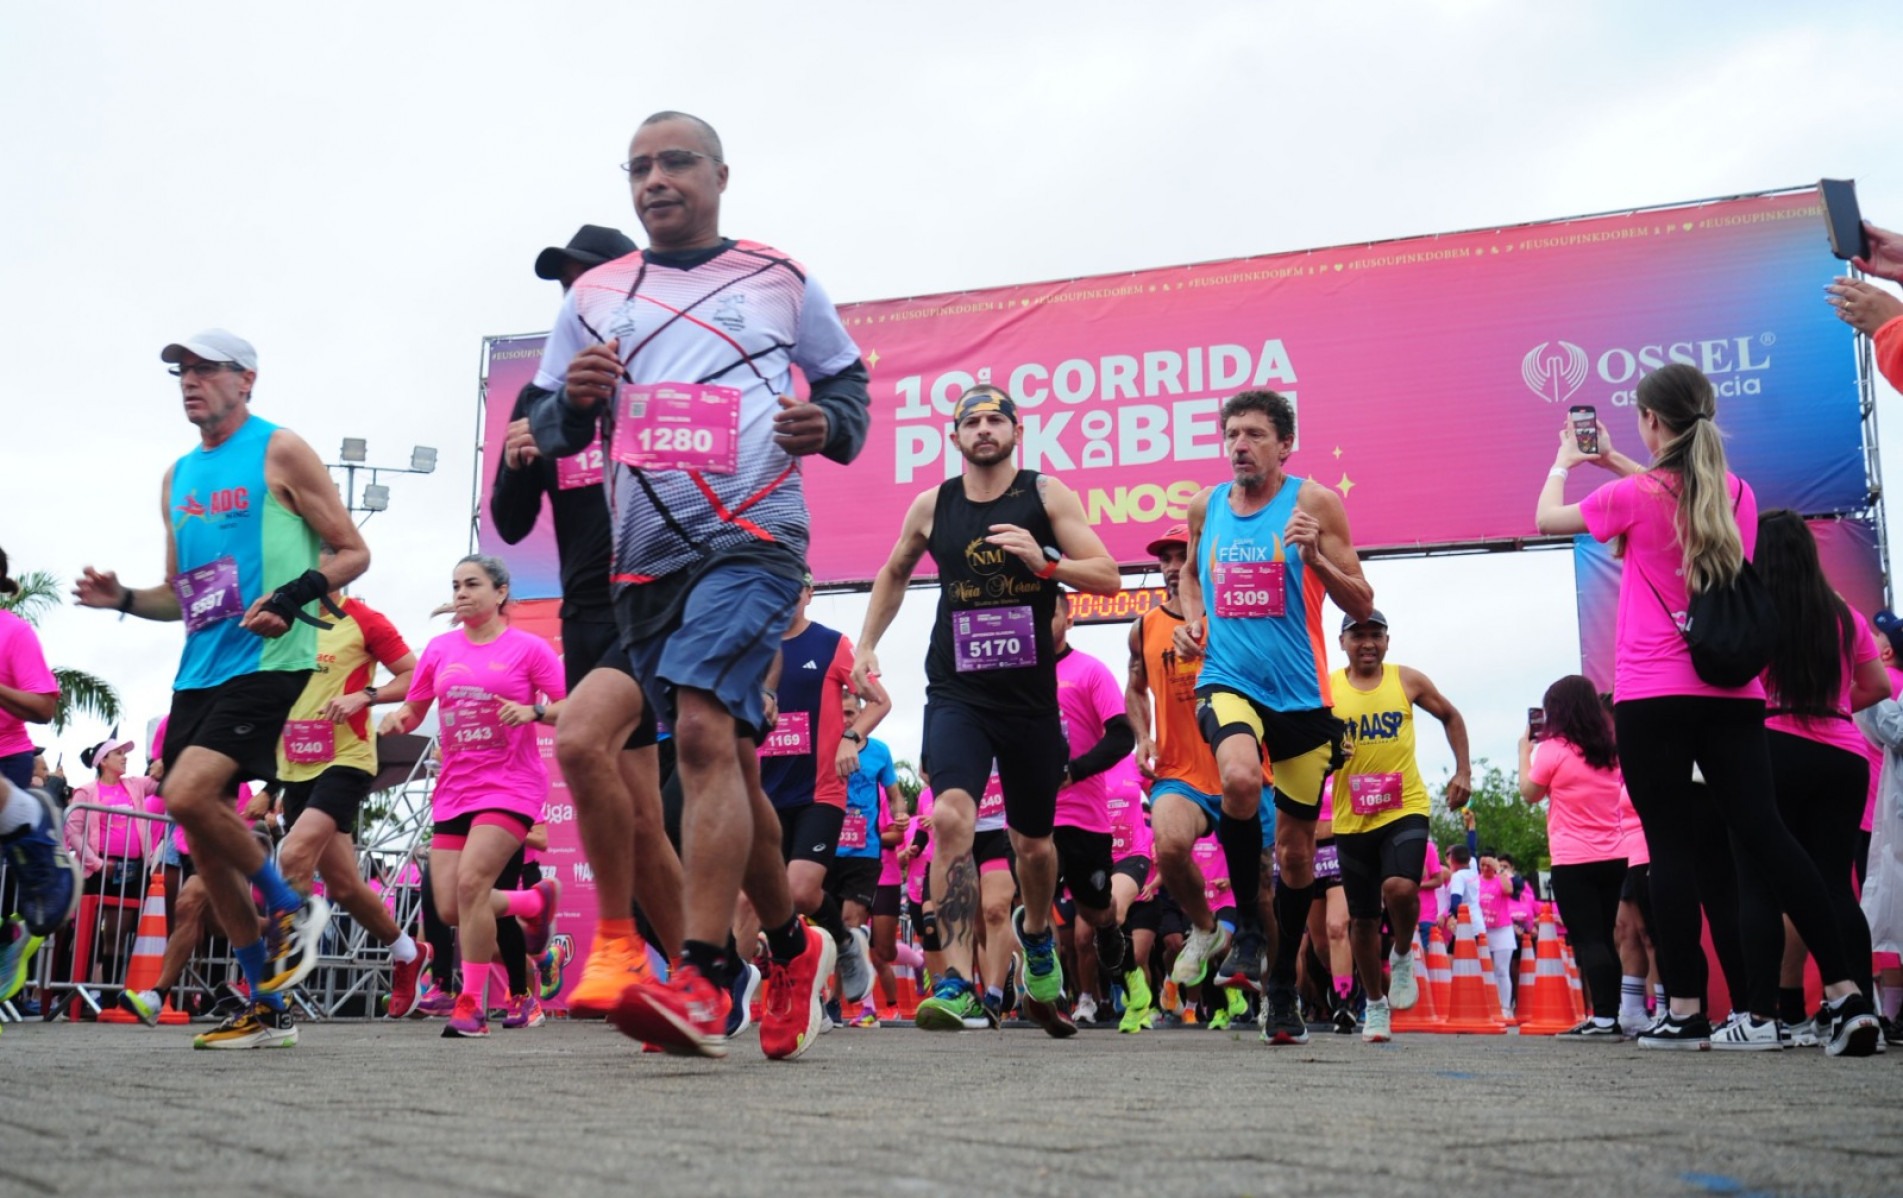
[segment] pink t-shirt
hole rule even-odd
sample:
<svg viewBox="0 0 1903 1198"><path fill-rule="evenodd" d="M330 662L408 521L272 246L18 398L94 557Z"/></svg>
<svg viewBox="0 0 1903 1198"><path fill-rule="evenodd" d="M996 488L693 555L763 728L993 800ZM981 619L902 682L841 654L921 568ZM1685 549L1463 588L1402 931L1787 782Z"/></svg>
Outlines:
<svg viewBox="0 0 1903 1198"><path fill-rule="evenodd" d="M907 864L905 881L908 897L915 904L922 902L923 884L930 865L935 844L935 834L928 833L922 850ZM929 787L921 791L918 799L917 812L908 822L902 845L911 845L916 841L921 819L930 817L934 804L934 793Z"/></svg>
<svg viewBox="0 0 1903 1198"><path fill-rule="evenodd" d="M21 616L9 611L0 611L0 684L32 694L42 695L57 693L58 686L47 664L35 630ZM33 747L24 721L0 709L0 758L30 752Z"/></svg>
<svg viewBox="0 0 1903 1198"><path fill-rule="evenodd" d="M497 718L498 700L532 705L543 695L553 702L566 696L562 664L546 641L518 629L508 628L493 642L473 644L462 628L432 638L418 661L407 699L419 705L440 704L442 766L432 795L432 816L438 823L483 810L507 811L533 821L540 817L550 783L537 743L535 725L505 726Z"/></svg>
<svg viewBox="0 0 1903 1198"><path fill-rule="evenodd" d="M1619 793L1619 812L1622 835L1622 855L1626 857L1628 868L1649 865L1649 851L1641 822L1631 802L1628 789L1622 784Z"/></svg>
<svg viewBox="0 0 1903 1198"><path fill-rule="evenodd" d="M1879 653L1868 623L1862 615L1851 610L1855 631L1852 657L1840 660L1841 684L1835 708L1843 718L1803 719L1788 714L1768 715L1765 724L1767 731L1783 732L1863 756L1867 747L1867 741L1851 719L1851 699L1857 665L1878 659ZM1767 697L1768 706L1775 708L1779 703L1775 694Z"/></svg>
<svg viewBox="0 0 1903 1198"><path fill-rule="evenodd" d="M1713 686L1697 676L1676 621L1688 606L1688 591L1683 574L1683 551L1676 534L1675 479L1649 472L1621 478L1597 488L1579 506L1590 536L1605 543L1625 533L1626 547L1620 586L1614 694L1620 702L1672 695L1763 698L1763 686L1756 680L1731 690ZM1727 474L1728 493L1737 499L1735 515L1747 559L1754 553L1758 514L1755 496L1748 484Z"/></svg>
<svg viewBox="0 0 1903 1198"><path fill-rule="evenodd" d="M1081 756L1102 741L1105 722L1126 713L1123 692L1107 668L1100 660L1072 648L1056 661L1058 701L1071 760ZM1055 825L1096 833L1113 831L1104 801L1108 790L1104 774L1098 774L1062 789L1056 798Z"/></svg>
<svg viewBox="0 0 1903 1198"><path fill-rule="evenodd" d="M1490 877L1482 873L1478 878L1479 911L1484 927L1490 931L1507 926L1512 922L1513 916L1510 906L1510 898L1502 875L1496 874Z"/></svg>
<svg viewBox="0 0 1903 1198"><path fill-rule="evenodd" d="M1622 777L1617 767L1605 771L1587 764L1578 748L1564 739L1552 738L1534 744L1528 780L1548 788L1547 815L1550 854L1553 865L1571 865L1618 859L1625 843L1619 810Z"/></svg>
<svg viewBox="0 0 1903 1198"><path fill-rule="evenodd" d="M1225 857L1215 834L1211 833L1197 840L1193 846L1192 857L1202 872L1205 880L1204 895L1212 911L1235 906L1233 893L1227 884L1229 875ZM1219 881L1226 884L1219 889L1217 885Z"/></svg>
<svg viewBox="0 0 1903 1198"><path fill-rule="evenodd" d="M1113 862L1138 856L1153 858L1153 834L1143 807L1143 779L1134 759L1128 756L1106 773L1107 785L1106 808L1109 816Z"/></svg>
<svg viewBox="0 0 1903 1198"><path fill-rule="evenodd" d="M1439 899L1442 887L1431 889L1423 889L1419 891L1420 910L1420 922L1426 924L1438 921L1440 908ZM1437 847L1430 839L1426 849L1422 880L1439 875L1442 864Z"/></svg>
<svg viewBox="0 0 1903 1198"><path fill-rule="evenodd" d="M1520 895L1509 903L1511 917L1522 930L1534 930L1537 926L1540 903L1536 888L1531 879L1522 877Z"/></svg>

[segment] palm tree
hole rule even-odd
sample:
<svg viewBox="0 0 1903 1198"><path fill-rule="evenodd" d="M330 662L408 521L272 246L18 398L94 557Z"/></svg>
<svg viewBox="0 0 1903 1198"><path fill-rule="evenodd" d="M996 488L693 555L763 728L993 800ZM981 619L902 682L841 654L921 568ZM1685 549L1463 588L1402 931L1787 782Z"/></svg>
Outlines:
<svg viewBox="0 0 1903 1198"><path fill-rule="evenodd" d="M51 724L55 733L63 733L76 713L93 716L104 722L115 722L122 718L121 700L115 689L98 676L76 669L54 666L51 670L60 689L59 698ZM17 579L18 592L10 595L0 594L0 610L12 611L36 626L41 616L59 605L61 584L57 577L45 571L32 571Z"/></svg>

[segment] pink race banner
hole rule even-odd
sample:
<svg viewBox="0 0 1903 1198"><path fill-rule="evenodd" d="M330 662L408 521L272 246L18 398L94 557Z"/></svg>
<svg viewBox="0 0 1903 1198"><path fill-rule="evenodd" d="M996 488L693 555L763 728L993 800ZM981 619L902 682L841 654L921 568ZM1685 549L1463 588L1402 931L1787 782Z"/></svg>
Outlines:
<svg viewBox="0 0 1903 1198"><path fill-rule="evenodd" d="M850 304L839 310L870 368L873 418L866 448L850 468L807 458L802 476L813 518L810 566L820 584L864 583L885 562L909 498L959 472L960 458L947 439L951 407L965 388L982 381L1006 387L1021 406L1020 463L1070 483L1113 554L1127 566L1148 562L1144 547L1204 486L1227 479L1218 414L1222 400L1245 388L1273 388L1292 399L1299 418L1291 472L1316 479L1343 495L1358 548L1394 551L1533 538L1533 505L1570 406L1593 405L1614 445L1639 457L1632 398L1640 378L1670 361L1694 364L1715 382L1733 468L1753 482L1763 504L1820 515L1862 511L1869 503L1853 335L1822 300L1821 289L1842 267L1831 257L1815 192L1804 190L1588 218L941 295ZM540 338L491 339L486 377L484 499L515 393L532 372ZM515 548L498 545L485 526L483 549L508 555L522 596L555 596L558 578L546 524ZM1567 497L1578 500L1592 479L1571 481Z"/></svg>

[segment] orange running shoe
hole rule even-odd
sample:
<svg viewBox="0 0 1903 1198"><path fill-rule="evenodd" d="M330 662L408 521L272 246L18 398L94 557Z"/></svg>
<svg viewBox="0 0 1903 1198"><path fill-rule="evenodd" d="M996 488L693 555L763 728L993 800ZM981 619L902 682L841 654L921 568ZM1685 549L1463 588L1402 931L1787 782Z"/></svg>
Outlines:
<svg viewBox="0 0 1903 1198"><path fill-rule="evenodd" d="M626 938L597 937L584 968L583 975L568 997L570 1016L577 1018L605 1018L617 1005L624 990L631 985L647 985L654 981L645 941L637 935Z"/></svg>

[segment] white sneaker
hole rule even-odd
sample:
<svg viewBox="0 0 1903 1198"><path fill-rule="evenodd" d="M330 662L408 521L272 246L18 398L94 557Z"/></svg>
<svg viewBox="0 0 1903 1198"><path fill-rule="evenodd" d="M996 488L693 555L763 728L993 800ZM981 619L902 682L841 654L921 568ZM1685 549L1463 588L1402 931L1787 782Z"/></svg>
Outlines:
<svg viewBox="0 0 1903 1198"><path fill-rule="evenodd" d="M1386 1043L1392 1040L1390 1007L1391 999L1368 1000L1365 1007L1362 1040L1369 1043Z"/></svg>
<svg viewBox="0 0 1903 1198"><path fill-rule="evenodd" d="M869 934L864 927L850 929L845 944L838 949L837 964L841 993L840 997L846 1005L858 1004L869 992L874 979L874 973L869 961Z"/></svg>
<svg viewBox="0 0 1903 1198"><path fill-rule="evenodd" d="M1412 954L1391 953L1387 1004L1392 1010L1403 1011L1410 1009L1418 1002L1419 987L1414 974Z"/></svg>
<svg viewBox="0 0 1903 1198"><path fill-rule="evenodd" d="M1095 1022L1098 1011L1098 1005L1093 995L1086 993L1079 996L1072 1011L1072 1022L1080 1025L1091 1024Z"/></svg>
<svg viewBox="0 0 1903 1198"><path fill-rule="evenodd" d="M1180 986L1196 985L1204 980L1211 960L1223 954L1230 944L1230 933L1219 922L1209 931L1192 928L1179 952L1170 976Z"/></svg>
<svg viewBox="0 0 1903 1198"><path fill-rule="evenodd" d="M1733 1018L1712 1033L1710 1038L1713 1050L1750 1051L1778 1051L1783 1047L1776 1019L1759 1021L1747 1014L1737 1012Z"/></svg>
<svg viewBox="0 0 1903 1198"><path fill-rule="evenodd" d="M1788 1042L1792 1047L1803 1048L1815 1048L1821 1045L1817 1021L1814 1017L1788 1027Z"/></svg>

